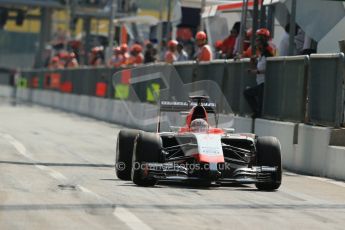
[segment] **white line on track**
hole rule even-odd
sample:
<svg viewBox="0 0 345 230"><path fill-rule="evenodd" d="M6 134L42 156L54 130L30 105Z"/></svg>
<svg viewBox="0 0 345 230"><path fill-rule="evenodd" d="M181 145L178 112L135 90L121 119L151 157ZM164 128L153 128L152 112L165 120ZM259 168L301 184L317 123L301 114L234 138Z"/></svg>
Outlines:
<svg viewBox="0 0 345 230"><path fill-rule="evenodd" d="M68 178L59 172L46 166L38 164L40 162L35 161L31 153L27 151L27 150L23 144L12 136L7 134L0 133L0 136L8 141L17 151L20 154L26 158L35 165L35 167L43 171L48 174L53 178L65 184L68 180ZM116 206L113 215L121 221L129 227L127 228L134 230L138 229L145 230L151 230L152 228L147 225L131 212L125 208L120 206ZM99 200L101 200L104 202L112 204L113 202L107 198L103 197L92 191L80 185L76 185L79 189L81 191L95 197Z"/></svg>
<svg viewBox="0 0 345 230"><path fill-rule="evenodd" d="M114 217L115 216L126 224L129 228L134 230L135 229L148 230L152 229L149 226L144 223L137 217L127 209L123 207L116 207L115 211L113 213Z"/></svg>
<svg viewBox="0 0 345 230"><path fill-rule="evenodd" d="M45 172L55 179L60 181L61 182L66 182L67 180L67 178L62 174L61 173L46 166L37 164L39 162L36 162L33 158L31 153L27 151L27 150L23 144L10 135L8 134L1 134L1 136L9 142L17 151L19 153L26 158L32 163L36 166L35 167Z"/></svg>

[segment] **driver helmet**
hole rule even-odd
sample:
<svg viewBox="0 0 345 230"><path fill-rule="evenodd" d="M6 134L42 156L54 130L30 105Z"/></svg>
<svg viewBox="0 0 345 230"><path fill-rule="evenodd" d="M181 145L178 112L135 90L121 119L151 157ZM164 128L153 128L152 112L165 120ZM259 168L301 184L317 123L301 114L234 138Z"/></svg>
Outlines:
<svg viewBox="0 0 345 230"><path fill-rule="evenodd" d="M190 131L192 132L201 133L207 133L209 128L208 122L203 119L194 119L191 123L190 127Z"/></svg>

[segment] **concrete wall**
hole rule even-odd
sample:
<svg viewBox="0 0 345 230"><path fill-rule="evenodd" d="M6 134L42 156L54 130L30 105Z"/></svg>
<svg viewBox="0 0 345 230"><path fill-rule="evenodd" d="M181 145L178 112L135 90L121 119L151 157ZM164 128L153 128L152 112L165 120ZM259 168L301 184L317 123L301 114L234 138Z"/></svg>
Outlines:
<svg viewBox="0 0 345 230"><path fill-rule="evenodd" d="M335 146L329 146L328 149L326 161L326 165L325 170L324 172L326 177L342 180L344 180L345 178L345 166L344 168L345 162L345 147Z"/></svg>
<svg viewBox="0 0 345 230"><path fill-rule="evenodd" d="M253 125L253 120L252 118L236 116L234 118L234 123L233 128L234 128L236 133L252 133Z"/></svg>
<svg viewBox="0 0 345 230"><path fill-rule="evenodd" d="M326 163L329 144L331 132L331 128L311 126L310 125L300 124L298 130L298 143L295 150L295 155L294 164L299 172L306 173L319 176L325 176Z"/></svg>
<svg viewBox="0 0 345 230"><path fill-rule="evenodd" d="M16 93L17 100L18 99L31 102L37 104L83 115L110 122L118 123L129 127L148 130L153 132L156 128L156 120L148 119L143 119L149 117L155 117L158 111L154 106L147 104L140 104L128 102L124 103L121 101L117 101L109 99L87 96L83 95L65 94L59 92L40 90L18 89Z"/></svg>
<svg viewBox="0 0 345 230"><path fill-rule="evenodd" d="M0 85L0 97L4 97L8 98L12 96L13 94L13 88L9 86L4 85Z"/></svg>
<svg viewBox="0 0 345 230"><path fill-rule="evenodd" d="M295 155L294 146L296 135L295 133L298 126L296 123L284 122L275 121L260 119L255 119L255 127L254 129L256 134L260 136L274 136L278 138L281 144L283 164L284 167L291 170L296 170L294 162Z"/></svg>
<svg viewBox="0 0 345 230"><path fill-rule="evenodd" d="M253 127L257 135L264 136L275 136L281 141L283 164L284 168L297 172L313 175L324 176L331 178L345 180L345 147L335 146L330 145L330 143L336 143L343 139L340 137L343 132L326 127L319 127L288 122L284 122L261 119L256 119L253 124L253 119L235 116L234 121L234 127L236 132L245 133L251 132ZM63 94L58 92L38 90L18 89L16 94L18 98L38 104L84 115L107 121L122 124L134 128L145 129L151 131L155 131L154 118L157 111L152 105L144 104L124 103L120 101L81 95ZM8 97L12 95L11 89L0 86L0 96L4 96ZM141 118L151 117L154 119L141 119Z"/></svg>
<svg viewBox="0 0 345 230"><path fill-rule="evenodd" d="M339 141L339 130L334 130L328 127L320 127L303 124L299 124L287 122L274 121L261 119L255 119L255 134L262 136L275 136L281 141L283 164L284 168L297 172L311 175L322 176L337 179L345 180L345 147L335 146L329 146L333 142L331 136L335 138ZM336 136L333 132L337 132Z"/></svg>

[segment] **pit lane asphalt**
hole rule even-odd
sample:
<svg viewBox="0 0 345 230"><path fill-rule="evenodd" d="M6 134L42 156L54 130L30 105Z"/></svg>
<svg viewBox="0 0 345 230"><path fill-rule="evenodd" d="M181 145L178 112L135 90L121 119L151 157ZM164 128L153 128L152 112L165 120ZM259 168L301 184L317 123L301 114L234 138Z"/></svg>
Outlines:
<svg viewBox="0 0 345 230"><path fill-rule="evenodd" d="M114 165L116 137L120 127L115 125L43 107L24 105L12 106L4 101L0 101L0 229L154 229L345 229L345 183L321 178L310 177L284 172L283 185L277 192L259 192L252 186L234 186L203 188L195 188L177 184L160 184L152 188L144 188L138 187L129 182L117 179L114 172Z"/></svg>

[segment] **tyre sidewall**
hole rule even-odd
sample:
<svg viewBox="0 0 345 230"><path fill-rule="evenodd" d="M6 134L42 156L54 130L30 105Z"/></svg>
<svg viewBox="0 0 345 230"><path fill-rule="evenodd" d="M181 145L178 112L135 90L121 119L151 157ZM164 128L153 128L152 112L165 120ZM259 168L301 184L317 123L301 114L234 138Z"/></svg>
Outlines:
<svg viewBox="0 0 345 230"><path fill-rule="evenodd" d="M156 184L157 180L152 177L145 177L144 172L143 163L161 163L161 141L160 137L156 134L143 132L140 132L135 139L133 150L132 163L131 178L134 183L141 186L152 186Z"/></svg>
<svg viewBox="0 0 345 230"><path fill-rule="evenodd" d="M257 143L256 148L257 146L257 166L264 166L277 167L276 178L274 178L274 182L272 183L257 183L256 185L259 189L266 190L273 190L278 189L280 185L282 180L282 166L281 151L281 147L279 141L276 137L259 137Z"/></svg>
<svg viewBox="0 0 345 230"><path fill-rule="evenodd" d="M119 179L126 180L130 180L131 178L132 157L133 151L133 147L134 141L139 132L138 130L121 130L118 135L117 142L116 151L115 168L116 174Z"/></svg>

